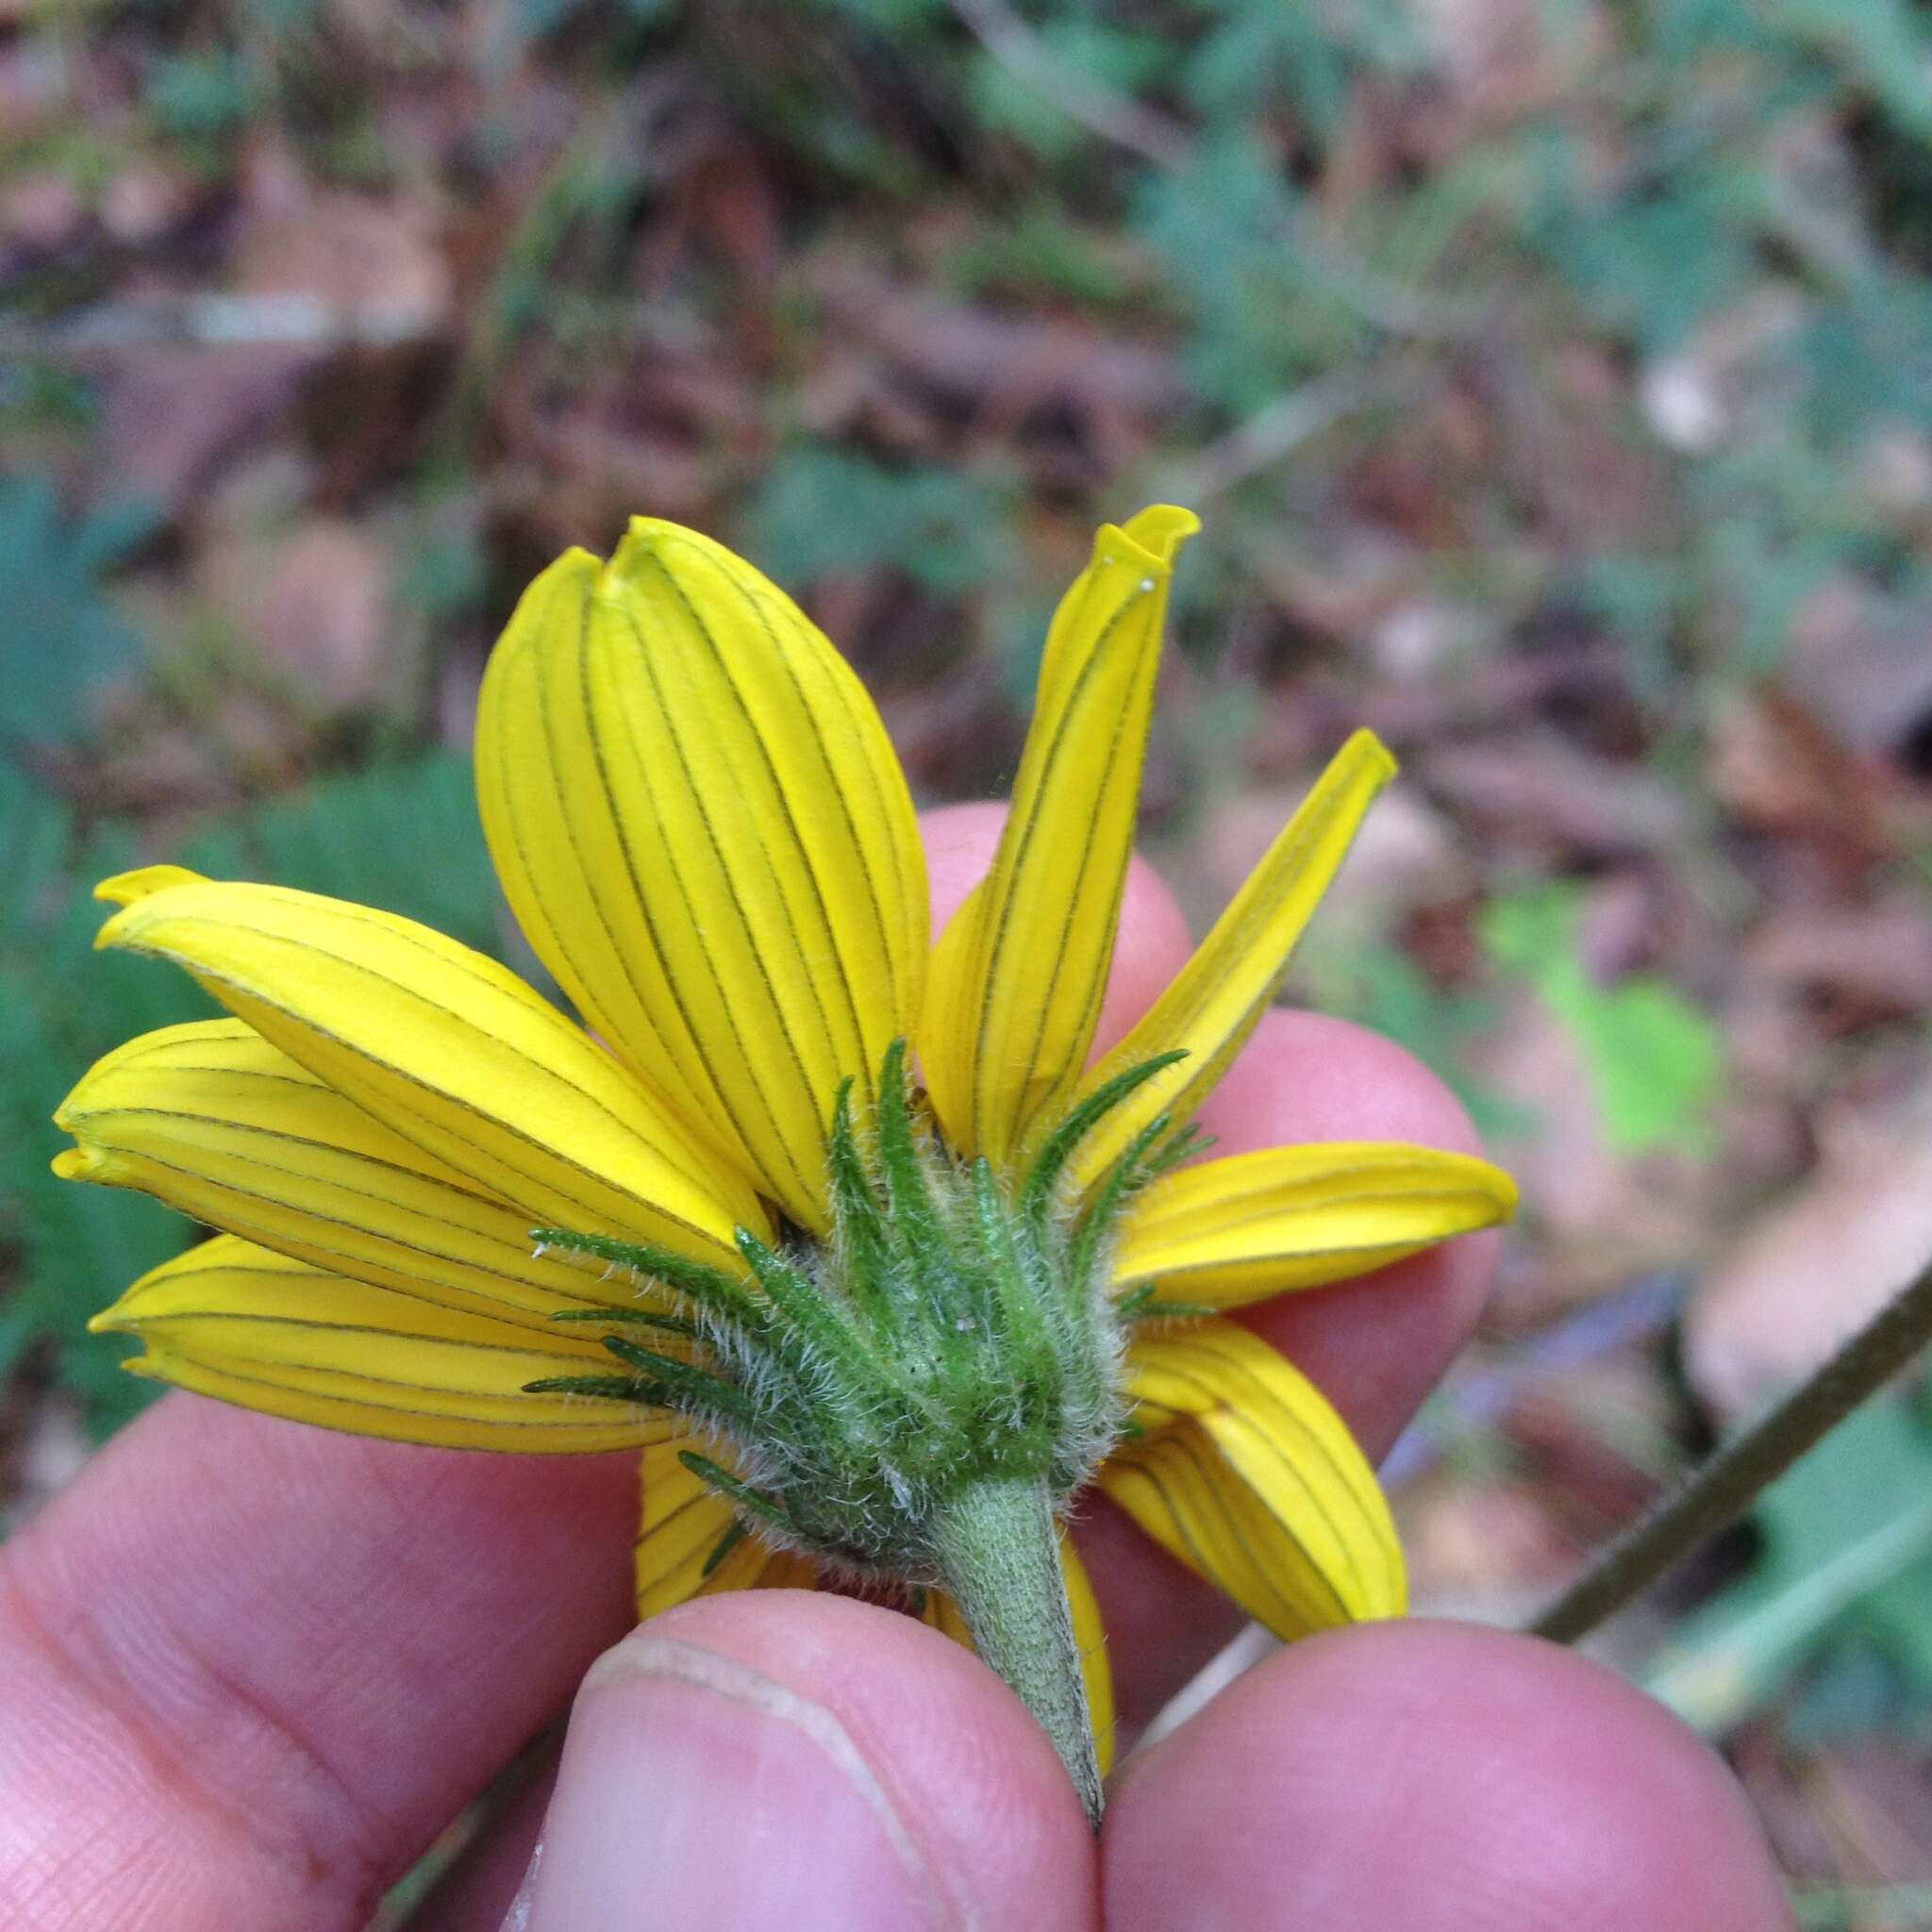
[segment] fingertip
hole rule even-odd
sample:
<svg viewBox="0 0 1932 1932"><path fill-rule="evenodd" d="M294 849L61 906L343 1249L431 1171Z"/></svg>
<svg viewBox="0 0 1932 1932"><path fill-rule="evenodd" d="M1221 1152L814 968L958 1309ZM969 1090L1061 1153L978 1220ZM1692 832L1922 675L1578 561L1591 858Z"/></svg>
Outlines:
<svg viewBox="0 0 1932 1932"><path fill-rule="evenodd" d="M1241 1311L1239 1318L1288 1357L1336 1403L1373 1458L1383 1455L1473 1334L1493 1281L1501 1237L1492 1229L1457 1238L1370 1274L1328 1288L1286 1294ZM1269 1011L1203 1110L1203 1122L1216 1137L1215 1155L1323 1141L1396 1141L1459 1153L1481 1154L1481 1139L1459 1099L1440 1077L1396 1042L1349 1021L1293 1008Z"/></svg>
<svg viewBox="0 0 1932 1932"><path fill-rule="evenodd" d="M975 801L939 807L921 814L920 826L926 858L932 934L935 943L963 901L990 869L1008 809L1004 804Z"/></svg>
<svg viewBox="0 0 1932 1932"><path fill-rule="evenodd" d="M877 1607L811 1591L756 1591L700 1599L645 1624L594 1666L575 1705L534 1888L529 1932L603 1924L703 1924L719 1932L782 1923L791 1928L1087 1927L1093 1918L1093 1850L1077 1800L1048 1742L1009 1690L969 1653L909 1619Z"/></svg>
<svg viewBox="0 0 1932 1932"><path fill-rule="evenodd" d="M1470 1154L1482 1153L1481 1140L1462 1103L1441 1078L1407 1050L1385 1036L1349 1020L1302 1009L1277 1008L1268 1011L1203 1108L1202 1120L1217 1137L1217 1153L1233 1153L1307 1141L1386 1140Z"/></svg>
<svg viewBox="0 0 1932 1932"><path fill-rule="evenodd" d="M1095 1034L1094 1052L1097 1056L1118 1043L1181 971L1192 953L1192 938L1176 900L1155 868L1137 854L1130 861L1124 892L1119 931L1110 975Z"/></svg>
<svg viewBox="0 0 1932 1932"><path fill-rule="evenodd" d="M1688 1727L1614 1674L1549 1643L1474 1626L1420 1622L1362 1626L1306 1641L1257 1667L1138 1762L1121 1779L1103 1836L1103 1873L1110 1932L1193 1924L1268 1928L1374 1925L1381 1932L1480 1932L1504 1924L1524 1932L1569 1932L1581 1925L1643 1926L1647 1932L1772 1932L1793 1920L1750 1806L1721 1762Z"/></svg>

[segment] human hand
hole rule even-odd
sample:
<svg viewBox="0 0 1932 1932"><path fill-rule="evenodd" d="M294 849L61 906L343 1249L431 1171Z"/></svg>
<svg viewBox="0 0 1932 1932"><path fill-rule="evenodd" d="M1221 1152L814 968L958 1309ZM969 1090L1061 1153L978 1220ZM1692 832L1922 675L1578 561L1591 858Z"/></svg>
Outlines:
<svg viewBox="0 0 1932 1932"><path fill-rule="evenodd" d="M633 1458L508 1458L338 1438L175 1395L141 1419L0 1556L0 1924L28 1932L347 1929L583 1679L553 1795L541 1780L506 1809L416 1922L426 1932L497 1932L541 1831L542 1854L511 1915L522 1932L621 1932L621 1928L1093 1928L1113 1932L1531 1931L1762 1932L1792 1922L1744 1798L1696 1738L1611 1674L1533 1640L1433 1623L1370 1626L1308 1640L1255 1669L1119 1775L1097 1848L1051 1747L1009 1690L968 1655L904 1616L833 1597L769 1591L696 1600L626 1637ZM1382 1453L1469 1334L1493 1250L1477 1235L1359 1281L1256 1307L1246 1318L1327 1390L1374 1457ZM1304 1140L1384 1138L1467 1147L1468 1124L1436 1083L1400 1050L1341 1022L1273 1013L1203 1113L1224 1154ZM1123 1725L1131 1733L1233 1632L1232 1608L1096 1500L1079 1536L1108 1625ZM1115 1038L1186 958L1187 935L1166 892L1143 871L1130 889L1105 1027ZM995 817L973 807L927 820L939 918L986 865Z"/></svg>

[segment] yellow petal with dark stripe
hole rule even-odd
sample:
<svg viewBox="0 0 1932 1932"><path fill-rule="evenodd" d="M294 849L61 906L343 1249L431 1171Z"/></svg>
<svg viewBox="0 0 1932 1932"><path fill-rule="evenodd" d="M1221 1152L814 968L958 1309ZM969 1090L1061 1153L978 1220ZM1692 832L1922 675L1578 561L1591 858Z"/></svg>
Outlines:
<svg viewBox="0 0 1932 1932"><path fill-rule="evenodd" d="M1060 1553L1101 1774L1108 1775L1114 1762L1117 1720L1111 1669L1099 1607L1085 1568L1065 1530L1061 1531Z"/></svg>
<svg viewBox="0 0 1932 1932"><path fill-rule="evenodd" d="M727 1468L733 1458L718 1443L679 1423L674 1435L646 1448L642 1457L641 1526L634 1552L637 1613L641 1621L696 1596L746 1588L811 1588L817 1576L809 1558L771 1548L748 1533L731 1541L738 1512L680 1460L681 1452L692 1449Z"/></svg>
<svg viewBox="0 0 1932 1932"><path fill-rule="evenodd" d="M558 1255L534 1257L529 1216L481 1191L441 1161L388 1128L238 1020L178 1025L140 1037L97 1062L62 1105L55 1121L79 1142L54 1163L64 1176L141 1190L209 1224L324 1269L441 1305L545 1330L556 1311L596 1302L633 1307L635 1288Z"/></svg>
<svg viewBox="0 0 1932 1932"><path fill-rule="evenodd" d="M1191 1116L1248 1037L1281 986L1294 944L1338 870L1372 801L1395 772L1394 760L1373 734L1360 730L1348 741L1191 958L1130 1033L1090 1072L1075 1097L1080 1099L1118 1074L1169 1051L1184 1050L1189 1057L1150 1078L1106 1116L1076 1151L1071 1166L1082 1187L1096 1183L1140 1132L1165 1112L1179 1125Z"/></svg>
<svg viewBox="0 0 1932 1932"><path fill-rule="evenodd" d="M694 1595L710 1595L743 1590L793 1589L810 1590L818 1587L819 1575L810 1558L792 1552L772 1550L754 1535L747 1534L725 1554L708 1577L702 1578Z"/></svg>
<svg viewBox="0 0 1932 1932"><path fill-rule="evenodd" d="M1153 1537L1283 1640L1342 1624L1401 1615L1407 1603L1404 1563L1388 1507L1374 1473L1342 1421L1310 1382L1257 1337L1229 1322L1217 1320L1135 1342L1129 1357L1129 1389L1144 1436L1123 1442L1101 1470L1100 1486Z"/></svg>
<svg viewBox="0 0 1932 1932"><path fill-rule="evenodd" d="M1090 1053L1112 958L1135 823L1173 562L1199 521L1187 510L1159 505L1097 534L1091 561L1062 600L1049 630L1034 713L1004 830L989 875L959 908L936 951L919 1042L928 1088L953 1144L1006 1165L1034 1124L1061 1111Z"/></svg>
<svg viewBox="0 0 1932 1932"><path fill-rule="evenodd" d="M485 828L510 902L533 946L596 1029L641 1074L692 1111L802 1225L824 1229L824 1134L841 1082L854 1076L866 1092L889 1044L916 1020L928 942L924 865L907 784L869 696L831 644L781 591L721 545L672 524L639 518L608 567L580 550L556 563L526 592L491 659L478 712L477 779Z"/></svg>
<svg viewBox="0 0 1932 1932"><path fill-rule="evenodd" d="M1382 1267L1442 1240L1510 1219L1518 1192L1508 1174L1480 1158L1399 1143L1308 1143L1230 1157L1176 1170L1151 1184L1133 1203L1116 1252L1113 1283L1120 1291L1157 1281L1154 1302L1228 1308L1288 1291L1336 1282Z"/></svg>
<svg viewBox="0 0 1932 1932"><path fill-rule="evenodd" d="M1111 1770L1115 1755L1117 1722L1111 1670L1098 1605L1085 1568L1069 1535L1062 1529L1059 1536L1059 1551L1101 1775L1105 1777ZM926 1590L920 1620L971 1651L977 1648L955 1599L942 1589Z"/></svg>
<svg viewBox="0 0 1932 1932"><path fill-rule="evenodd" d="M228 1236L219 1236L143 1276L89 1326L136 1336L147 1352L127 1365L135 1372L250 1409L356 1434L430 1445L525 1453L580 1453L632 1447L664 1432L664 1419L627 1405L576 1396L525 1393L524 1384L553 1375L608 1373L611 1359L592 1342L556 1329L549 1336L353 1281Z"/></svg>
<svg viewBox="0 0 1932 1932"><path fill-rule="evenodd" d="M376 1120L534 1222L651 1241L714 1262L738 1263L731 1234L738 1224L764 1233L769 1225L749 1186L699 1148L682 1124L581 1030L500 964L411 921L329 898L280 888L206 881L170 883L129 903L105 925L97 943L169 959L186 969L239 1018ZM99 890L111 897L127 882L113 879Z"/></svg>

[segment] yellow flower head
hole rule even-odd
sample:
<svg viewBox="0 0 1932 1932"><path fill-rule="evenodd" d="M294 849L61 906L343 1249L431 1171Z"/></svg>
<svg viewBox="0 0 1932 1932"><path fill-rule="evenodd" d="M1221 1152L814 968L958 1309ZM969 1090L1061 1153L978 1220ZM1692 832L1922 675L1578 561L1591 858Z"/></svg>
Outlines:
<svg viewBox="0 0 1932 1932"><path fill-rule="evenodd" d="M406 1441L512 1451L643 1451L641 1614L703 1591L808 1580L818 1563L926 1581L922 1523L953 1483L1023 1462L1057 1514L1091 1475L1158 1540L1280 1636L1403 1610L1403 1563L1376 1480L1338 1416L1296 1370L1222 1310L1367 1271L1512 1211L1509 1179L1482 1160L1395 1144L1308 1145L1189 1162L1191 1119L1276 993L1293 945L1393 762L1369 733L1350 740L1176 980L1113 1051L1090 1063L1121 911L1172 566L1196 519L1164 506L1107 528L1053 620L1012 806L990 874L930 948L925 870L908 788L868 695L833 647L786 595L722 545L673 524L638 518L609 562L573 550L530 586L492 656L481 694L475 774L489 844L517 921L586 1024L577 1025L501 965L406 919L311 894L156 867L106 881L103 944L175 960L233 1015L142 1036L95 1065L56 1116L75 1140L60 1173L150 1192L224 1232L137 1282L94 1325L141 1337L136 1371L273 1414ZM1091 1595L1064 1540L1061 1556L1098 1732L1110 1704ZM935 1590L926 1614L958 1635L958 1609Z"/></svg>

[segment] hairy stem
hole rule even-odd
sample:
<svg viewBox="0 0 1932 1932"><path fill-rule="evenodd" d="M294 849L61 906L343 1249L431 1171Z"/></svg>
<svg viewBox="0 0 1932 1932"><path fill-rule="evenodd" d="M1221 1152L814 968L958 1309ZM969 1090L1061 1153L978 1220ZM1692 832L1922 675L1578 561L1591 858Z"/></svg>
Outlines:
<svg viewBox="0 0 1932 1932"><path fill-rule="evenodd" d="M1535 1633L1561 1642L1575 1641L1647 1589L1680 1558L1740 1517L1767 1487L1909 1361L1932 1335L1932 1264L1814 1374L1734 1441L1716 1451L1677 1488L1614 1541L1576 1582L1531 1625Z"/></svg>
<svg viewBox="0 0 1932 1932"><path fill-rule="evenodd" d="M1012 1687L1046 1730L1075 1785L1091 1823L1097 1827L1104 1803L1080 1657L1059 1558L1057 1527L1045 1487L1038 1479L987 1478L966 1484L950 1497L938 1516L936 1539L942 1580L958 1603L982 1657Z"/></svg>

